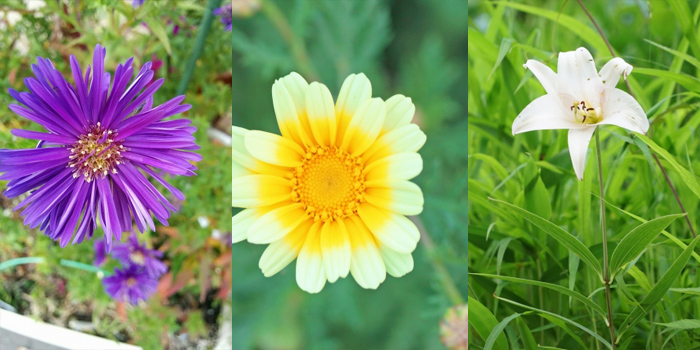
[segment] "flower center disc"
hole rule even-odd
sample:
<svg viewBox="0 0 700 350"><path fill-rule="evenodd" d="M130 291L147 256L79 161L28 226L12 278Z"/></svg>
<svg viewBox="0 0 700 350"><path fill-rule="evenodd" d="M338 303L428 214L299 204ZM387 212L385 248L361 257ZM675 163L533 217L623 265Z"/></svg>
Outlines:
<svg viewBox="0 0 700 350"><path fill-rule="evenodd" d="M117 174L116 165L120 164L122 160L121 151L126 150L119 141L114 142L114 138L117 134L116 131L106 129L101 127L99 121L97 124L89 127L86 133L81 135L79 139L70 150L71 154L69 164L70 167L75 169L73 176L76 178L82 174L89 183L94 178L103 178L110 172Z"/></svg>
<svg viewBox="0 0 700 350"><path fill-rule="evenodd" d="M135 251L130 254L130 260L134 263L138 265L144 265L145 263L145 259L143 253L139 251Z"/></svg>
<svg viewBox="0 0 700 350"><path fill-rule="evenodd" d="M576 121L585 124L595 124L601 121L602 119L597 113L596 109L586 103L586 101L574 101L570 108L574 113L574 117Z"/></svg>
<svg viewBox="0 0 700 350"><path fill-rule="evenodd" d="M135 278L131 277L129 277L126 282L126 285L129 287L133 287L137 282Z"/></svg>
<svg viewBox="0 0 700 350"><path fill-rule="evenodd" d="M293 201L302 203L307 214L315 220L330 221L344 218L357 213L358 205L364 201L364 193L365 189L363 173L363 163L360 157L352 157L347 153L335 147L321 146L308 149L302 166L296 168L291 178L293 188L292 197Z"/></svg>

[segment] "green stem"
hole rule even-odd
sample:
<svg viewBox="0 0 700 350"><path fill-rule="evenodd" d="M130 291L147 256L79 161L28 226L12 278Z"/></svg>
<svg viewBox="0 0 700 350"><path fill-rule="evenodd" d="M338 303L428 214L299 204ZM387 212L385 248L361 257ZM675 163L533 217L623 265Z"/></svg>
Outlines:
<svg viewBox="0 0 700 350"><path fill-rule="evenodd" d="M606 227L605 205L602 164L599 130L596 130L595 132L599 182L600 193L601 219L601 226L603 245L604 276L605 292L608 317L608 325L610 333L612 348L614 350L616 349L616 343L612 312L610 282L610 276L608 260L608 253Z"/></svg>
<svg viewBox="0 0 700 350"><path fill-rule="evenodd" d="M276 6L274 2L269 0L263 0L261 10L275 26L287 43L292 53L293 58L301 74L310 80L318 80L318 75L310 63L304 42L301 38L296 35L292 28L280 9Z"/></svg>
<svg viewBox="0 0 700 350"><path fill-rule="evenodd" d="M437 254L434 253L434 244L427 232L422 222L419 217L415 216L410 218L418 228L421 237L421 241L425 247L435 269L439 280L448 298L453 305L460 305L465 303L465 301L455 284L443 263L437 258Z"/></svg>
<svg viewBox="0 0 700 350"><path fill-rule="evenodd" d="M206 7L203 18L196 37L193 50L187 63L186 68L177 90L177 95L181 95L185 93L186 90L196 66L196 63L202 53L206 38L209 33L212 23L214 15L213 12L220 4L220 0L209 0Z"/></svg>
<svg viewBox="0 0 700 350"><path fill-rule="evenodd" d="M46 259L42 257L23 257L14 259L13 259L0 263L0 271L14 267L19 265L28 264L36 264L45 263ZM70 260L62 259L60 261L60 265L74 268L93 273L102 273L103 275L107 275L106 271L97 267L90 265Z"/></svg>

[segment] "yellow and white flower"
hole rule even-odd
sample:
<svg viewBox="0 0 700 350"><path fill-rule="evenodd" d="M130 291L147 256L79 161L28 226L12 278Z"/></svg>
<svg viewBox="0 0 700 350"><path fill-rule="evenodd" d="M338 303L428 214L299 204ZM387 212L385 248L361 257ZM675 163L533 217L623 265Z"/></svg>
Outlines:
<svg viewBox="0 0 700 350"><path fill-rule="evenodd" d="M233 127L233 206L245 209L233 217L233 242L246 240L256 244L269 244L258 263L265 277L272 276L296 259L296 280L301 289L311 293L320 292L327 281L332 283L350 273L362 288L376 289L385 279L386 272L397 278L413 270L412 253L419 239L419 230L405 215L418 215L424 207L421 188L409 181L422 171L422 157L417 153L427 138L417 125L411 123L416 108L409 98L398 94L385 101L371 97L371 85L365 74L351 75L343 83L336 104L327 86L316 82L309 84L297 73L292 73L274 83L272 90L274 108L281 135Z"/></svg>
<svg viewBox="0 0 700 350"><path fill-rule="evenodd" d="M512 129L513 135L534 130L561 129L569 129L568 138L569 150L575 172L578 178L582 181L584 171L587 151L590 139L598 125L615 125L639 133L645 134L649 127L649 122L641 106L632 96L616 87L621 75L629 75L633 67L620 58L614 58L604 65L599 73L596 69L595 63L588 50L582 47L574 51L560 53L558 60L558 73L554 73L549 67L535 60L528 60L524 66L532 71L544 88L547 94L536 99L523 109L513 122Z"/></svg>

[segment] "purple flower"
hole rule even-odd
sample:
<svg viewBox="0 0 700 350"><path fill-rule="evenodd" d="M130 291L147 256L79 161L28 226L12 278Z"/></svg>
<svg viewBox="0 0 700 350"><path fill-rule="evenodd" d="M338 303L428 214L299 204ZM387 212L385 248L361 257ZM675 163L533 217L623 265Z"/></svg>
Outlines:
<svg viewBox="0 0 700 350"><path fill-rule="evenodd" d="M127 301L135 306L141 300L147 300L157 289L158 281L148 275L148 273L142 268L134 265L130 265L123 269L115 269L114 274L101 280L106 292L114 299L118 301Z"/></svg>
<svg viewBox="0 0 700 350"><path fill-rule="evenodd" d="M202 156L189 152L199 149L192 134L196 129L188 119L163 120L190 109L191 105L180 105L185 96L178 96L154 108L153 96L163 83L163 78L146 87L154 75L150 61L144 65L130 84L134 71L132 58L117 66L113 81L104 69L105 49L98 44L94 51L93 65L83 72L74 56L70 62L75 85L70 85L48 59L39 57L32 68L36 78L24 79L29 92L20 92L10 89L10 95L21 104L10 104L9 108L19 115L41 125L47 132L12 129L13 135L39 141L36 149L0 150L0 180L9 180L4 196L11 198L31 192L15 209L26 207L22 212L24 223L32 228L38 227L63 247L70 241L74 244L90 238L99 224L104 230L107 253L111 248L112 236L120 240L122 231L131 230L134 220L140 233L148 228L155 230L152 215L166 225L171 212L177 209L149 181L149 177L161 184L177 199L184 200L184 195L164 180L163 173L192 177L196 168L190 161L200 161Z"/></svg>
<svg viewBox="0 0 700 350"><path fill-rule="evenodd" d="M112 251L112 256L120 260L124 266L134 265L145 268L148 275L154 278L158 278L167 271L167 266L159 259L164 255L160 251L149 249L145 245L140 245L134 232L129 238L128 242L124 244L116 244Z"/></svg>
<svg viewBox="0 0 700 350"><path fill-rule="evenodd" d="M132 5L133 8L137 8L143 5L145 1L146 0L133 0Z"/></svg>
<svg viewBox="0 0 700 350"><path fill-rule="evenodd" d="M225 29L228 31L232 31L232 22L233 18L232 9L232 4L228 4L214 10L213 14L221 17L220 19L222 23L226 25Z"/></svg>
<svg viewBox="0 0 700 350"><path fill-rule="evenodd" d="M94 266L100 266L105 263L106 257L106 248L105 243L103 239L96 239L93 244L93 248L95 252L95 257L93 263Z"/></svg>

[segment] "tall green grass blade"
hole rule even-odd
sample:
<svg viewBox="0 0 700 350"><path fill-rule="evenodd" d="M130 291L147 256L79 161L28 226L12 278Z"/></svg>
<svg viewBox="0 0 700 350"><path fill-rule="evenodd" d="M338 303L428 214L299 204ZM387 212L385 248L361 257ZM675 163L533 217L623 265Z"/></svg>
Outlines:
<svg viewBox="0 0 700 350"><path fill-rule="evenodd" d="M653 151L657 153L667 161L680 175L684 182L690 189L694 194L700 198L700 186L697 181L694 175L693 175L681 165L676 160L670 153L663 148L659 146L653 141L646 136L639 134L635 135L645 142Z"/></svg>
<svg viewBox="0 0 700 350"><path fill-rule="evenodd" d="M619 333L618 342L626 331L630 329L649 312L655 307L678 277L688 261L696 245L700 239L700 236L693 240L678 258L674 262L664 274L658 282L641 302L627 317L623 323L624 327Z"/></svg>
<svg viewBox="0 0 700 350"><path fill-rule="evenodd" d="M516 319L517 328L524 346L525 350L538 350L537 342L535 340L532 334L525 321L522 317Z"/></svg>
<svg viewBox="0 0 700 350"><path fill-rule="evenodd" d="M482 304L473 297L468 297L469 323L481 338L486 340L494 329L498 324L498 322L491 312ZM494 342L495 346L494 349L501 349L508 350L508 344L505 335L500 334Z"/></svg>
<svg viewBox="0 0 700 350"><path fill-rule="evenodd" d="M633 229L625 235L613 252L610 261L610 272L613 276L621 267L629 262L642 253L664 229L677 218L685 216L685 214L673 214L653 219L641 224Z"/></svg>
<svg viewBox="0 0 700 350"><path fill-rule="evenodd" d="M567 296L571 297L600 314L604 319L606 316L606 312L602 306L589 299L582 294L562 286L550 283L539 281L506 276L477 273L470 273L470 275L474 275L497 279L514 283L531 285L546 288L560 293Z"/></svg>
<svg viewBox="0 0 700 350"><path fill-rule="evenodd" d="M569 233L541 217L514 205L497 199L490 199L493 201L503 204L521 216L525 219L541 229L569 250L578 256L586 264L600 275L602 275L602 271L600 263L586 246Z"/></svg>
<svg viewBox="0 0 700 350"><path fill-rule="evenodd" d="M497 341L498 337L502 335L505 328L512 320L522 315L516 312L515 314L509 316L505 318L494 327L490 334L485 343L484 350L492 350L494 345ZM508 350L505 347L504 350Z"/></svg>

